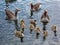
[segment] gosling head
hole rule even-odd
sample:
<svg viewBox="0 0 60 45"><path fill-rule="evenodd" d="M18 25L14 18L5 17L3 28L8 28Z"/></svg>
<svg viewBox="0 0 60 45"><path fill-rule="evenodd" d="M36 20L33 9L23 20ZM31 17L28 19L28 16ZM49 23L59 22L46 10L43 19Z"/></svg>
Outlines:
<svg viewBox="0 0 60 45"><path fill-rule="evenodd" d="M52 25L51 29L54 30L56 30L56 25Z"/></svg>

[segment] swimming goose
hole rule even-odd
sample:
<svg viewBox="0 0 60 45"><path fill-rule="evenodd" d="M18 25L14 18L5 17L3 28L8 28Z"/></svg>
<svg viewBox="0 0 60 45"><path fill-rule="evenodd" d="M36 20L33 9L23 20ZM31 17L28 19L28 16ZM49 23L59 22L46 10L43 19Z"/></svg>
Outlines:
<svg viewBox="0 0 60 45"><path fill-rule="evenodd" d="M46 9L41 17L41 22L46 23L48 23L50 19L47 13L47 11Z"/></svg>
<svg viewBox="0 0 60 45"><path fill-rule="evenodd" d="M56 25L52 25L51 28L54 33L54 36L57 36L57 26Z"/></svg>
<svg viewBox="0 0 60 45"><path fill-rule="evenodd" d="M41 3L36 3L34 6L31 2L30 6L31 4L31 10L36 11L38 11L41 7Z"/></svg>
<svg viewBox="0 0 60 45"><path fill-rule="evenodd" d="M58 27L56 25L52 25L51 27L52 31L56 31L56 27Z"/></svg>
<svg viewBox="0 0 60 45"><path fill-rule="evenodd" d="M22 35L23 37L22 32L23 31L19 31L15 30L14 32L16 37L20 38Z"/></svg>
<svg viewBox="0 0 60 45"><path fill-rule="evenodd" d="M17 15L18 11L21 11L18 9L15 10L15 14L8 9L5 9L6 15L6 19L9 20L16 20L17 19Z"/></svg>

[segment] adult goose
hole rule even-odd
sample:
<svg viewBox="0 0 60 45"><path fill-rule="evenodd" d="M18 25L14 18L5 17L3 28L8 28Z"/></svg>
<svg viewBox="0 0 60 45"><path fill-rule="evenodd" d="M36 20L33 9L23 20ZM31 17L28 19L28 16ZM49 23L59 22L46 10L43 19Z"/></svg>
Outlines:
<svg viewBox="0 0 60 45"><path fill-rule="evenodd" d="M31 10L36 11L38 11L41 7L41 3L37 3L33 5L31 2L30 6L31 4Z"/></svg>
<svg viewBox="0 0 60 45"><path fill-rule="evenodd" d="M46 23L48 23L50 19L47 13L47 11L46 9L41 17L41 22Z"/></svg>
<svg viewBox="0 0 60 45"><path fill-rule="evenodd" d="M6 15L6 20L16 20L17 19L17 15L18 11L21 11L18 9L15 10L15 13L14 13L8 9L5 9Z"/></svg>

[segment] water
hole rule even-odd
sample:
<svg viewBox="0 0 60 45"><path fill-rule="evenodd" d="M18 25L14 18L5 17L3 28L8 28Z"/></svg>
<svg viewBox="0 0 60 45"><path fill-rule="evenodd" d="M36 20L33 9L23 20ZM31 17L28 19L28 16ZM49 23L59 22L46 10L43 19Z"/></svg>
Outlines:
<svg viewBox="0 0 60 45"><path fill-rule="evenodd" d="M24 31L25 34L24 41L25 42L21 43L19 38L15 37L14 33L15 29L15 26L13 20L12 22L7 20L5 20L6 15L4 9L6 8L4 0L0 0L0 45L46 45L44 44L49 45L60 45L60 27L59 29L60 25L60 0L17 0L16 2L9 4L9 8L13 13L17 7L18 9L22 10L18 13L18 17L17 17L19 21L17 22L20 23L20 20L23 19L24 19L26 24L25 33ZM33 18L37 20L37 25L39 25L42 30L42 25L40 21L40 18L45 9L49 10L48 11L48 15L50 16L50 21L48 25L47 24L47 29L49 34L46 40L47 41L42 41L42 32L41 34L39 38L40 39L36 39L35 37L35 33L33 31L33 34L29 34L29 27L28 29L29 25L29 22L30 18L29 20L30 13L30 9L29 11L30 7L30 4L31 2L35 4L35 3L39 2L43 3L40 5L42 5L41 10L37 12L35 12ZM52 32L50 27L52 27L50 26L54 24L57 25L57 35L59 36L55 37L53 36L53 32Z"/></svg>

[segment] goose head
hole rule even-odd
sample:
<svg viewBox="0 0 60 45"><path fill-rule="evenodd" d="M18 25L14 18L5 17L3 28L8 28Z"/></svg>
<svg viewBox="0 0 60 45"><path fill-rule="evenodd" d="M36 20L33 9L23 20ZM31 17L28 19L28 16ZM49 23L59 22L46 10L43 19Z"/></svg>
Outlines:
<svg viewBox="0 0 60 45"><path fill-rule="evenodd" d="M38 28L37 26L37 30L40 30L39 26Z"/></svg>
<svg viewBox="0 0 60 45"><path fill-rule="evenodd" d="M33 9L33 4L31 2L30 6L31 4L31 9Z"/></svg>
<svg viewBox="0 0 60 45"><path fill-rule="evenodd" d="M44 11L44 16L46 16L47 12L47 10Z"/></svg>
<svg viewBox="0 0 60 45"><path fill-rule="evenodd" d="M22 10L16 8L15 12L16 11L18 12Z"/></svg>
<svg viewBox="0 0 60 45"><path fill-rule="evenodd" d="M22 10L16 8L15 12L15 16L17 16L17 13Z"/></svg>
<svg viewBox="0 0 60 45"><path fill-rule="evenodd" d="M24 24L24 20L22 18L21 23L23 22Z"/></svg>

